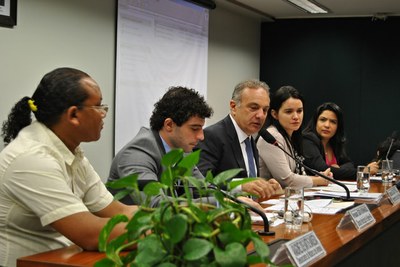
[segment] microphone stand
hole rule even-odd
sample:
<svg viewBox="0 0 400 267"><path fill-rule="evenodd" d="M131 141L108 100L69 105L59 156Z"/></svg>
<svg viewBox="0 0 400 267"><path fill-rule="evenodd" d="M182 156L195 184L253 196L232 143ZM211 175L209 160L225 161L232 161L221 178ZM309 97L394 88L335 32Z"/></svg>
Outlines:
<svg viewBox="0 0 400 267"><path fill-rule="evenodd" d="M223 194L223 195L231 200L244 206L257 214L262 217L264 228L264 230L260 230L256 232L259 234L265 236L270 236L275 235L275 232L269 230L269 222L267 217L264 212L248 204L243 201L232 196L228 193L222 190L219 191Z"/></svg>
<svg viewBox="0 0 400 267"><path fill-rule="evenodd" d="M319 176L336 184L340 186L345 189L346 193L346 200L351 200L350 196L350 192L347 186L344 184L334 179L319 172L305 165L301 162L301 163L299 162L304 168L313 174Z"/></svg>
<svg viewBox="0 0 400 267"><path fill-rule="evenodd" d="M327 180L340 186L345 189L346 193L346 200L351 200L350 196L350 192L347 186L344 184L336 180L317 171L311 168L306 165L300 160L297 158L293 156L282 148L277 142L276 142L272 144L279 148L286 154L293 159L299 164L314 175L319 176Z"/></svg>
<svg viewBox="0 0 400 267"><path fill-rule="evenodd" d="M387 161L389 160L388 157L390 153L390 151L394 141L394 138L392 138L390 144L390 145L386 154L386 157L385 157Z"/></svg>

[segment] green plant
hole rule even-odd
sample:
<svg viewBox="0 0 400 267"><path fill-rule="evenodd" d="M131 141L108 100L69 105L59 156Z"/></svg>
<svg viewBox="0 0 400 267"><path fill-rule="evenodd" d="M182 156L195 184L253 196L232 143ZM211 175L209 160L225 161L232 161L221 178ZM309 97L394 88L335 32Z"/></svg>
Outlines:
<svg viewBox="0 0 400 267"><path fill-rule="evenodd" d="M118 215L112 218L101 232L99 239L99 250L106 252L106 258L96 263L95 267L122 266L158 266L162 267L183 266L247 266L257 263L271 263L269 259L269 248L256 233L252 231L250 216L246 208L225 198L220 189L223 185L232 188L238 185L253 180L249 178L241 181L227 182L237 175L240 169L234 169L226 171L213 178L210 172L203 180L192 177L192 171L199 159L200 150L184 156L183 150L174 150L163 156L162 163L165 168L160 181L147 184L143 190L145 197L143 204L130 220L124 215ZM112 188L117 189L124 189L115 198L120 198L129 193L138 192L137 175L131 175L106 185ZM207 202L194 202L190 191L194 187L201 196L212 196L218 201L219 205L213 205ZM160 194L160 190L169 196L156 208L151 208L147 205L151 197ZM126 233L110 241L109 235L115 225L126 222ZM183 196L177 196L174 189L174 185L179 178L185 192ZM257 255L247 255L246 248L252 242ZM121 253L124 249L135 247L127 252ZM217 186L212 188L207 188L208 183Z"/></svg>

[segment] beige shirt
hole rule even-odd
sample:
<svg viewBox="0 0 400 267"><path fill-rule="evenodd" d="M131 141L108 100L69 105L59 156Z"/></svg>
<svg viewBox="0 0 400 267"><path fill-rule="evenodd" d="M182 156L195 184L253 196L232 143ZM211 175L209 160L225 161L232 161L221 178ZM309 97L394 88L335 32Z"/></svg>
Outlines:
<svg viewBox="0 0 400 267"><path fill-rule="evenodd" d="M259 151L260 169L260 173L261 177L268 178L274 178L281 181L287 186L296 187L296 188L305 187L312 187L313 183L311 177L294 173L296 168L296 164L294 160L286 154L278 147L268 143L263 139L259 138L257 142L257 147ZM283 137L274 126L271 126L267 129L270 134L275 137L280 146L286 151L290 153L291 149L286 143Z"/></svg>
<svg viewBox="0 0 400 267"><path fill-rule="evenodd" d="M41 123L35 122L20 131L16 139L3 149L0 155L0 266L16 266L16 258L70 245L72 243L48 225L54 221L79 212L89 211L94 212L102 210L112 202L113 198L79 147L78 147L73 155L64 144L54 133ZM70 227L79 227L78 223Z"/></svg>

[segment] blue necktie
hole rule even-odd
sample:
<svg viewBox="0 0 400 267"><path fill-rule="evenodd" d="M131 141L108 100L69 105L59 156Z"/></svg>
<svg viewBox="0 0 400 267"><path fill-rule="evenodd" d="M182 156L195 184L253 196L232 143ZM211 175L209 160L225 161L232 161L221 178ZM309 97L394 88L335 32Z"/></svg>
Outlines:
<svg viewBox="0 0 400 267"><path fill-rule="evenodd" d="M246 152L248 161L249 173L249 177L256 177L257 174L256 173L254 162L254 159L252 147L250 137L249 137L247 138L246 138L244 142L245 142Z"/></svg>

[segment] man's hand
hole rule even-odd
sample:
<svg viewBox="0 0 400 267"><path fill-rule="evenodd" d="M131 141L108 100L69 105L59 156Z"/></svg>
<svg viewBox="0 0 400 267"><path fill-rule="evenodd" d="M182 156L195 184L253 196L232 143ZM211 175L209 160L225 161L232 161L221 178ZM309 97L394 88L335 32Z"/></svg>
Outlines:
<svg viewBox="0 0 400 267"><path fill-rule="evenodd" d="M284 194L284 191L281 186L279 182L276 180L272 178L267 181L273 186L274 190L275 190L274 195L280 195Z"/></svg>
<svg viewBox="0 0 400 267"><path fill-rule="evenodd" d="M247 183L243 184L241 189L245 192L252 194L257 195L259 199L267 199L274 195L275 195L282 191L282 189L279 183L274 179L266 180L262 178L258 178L257 180Z"/></svg>

